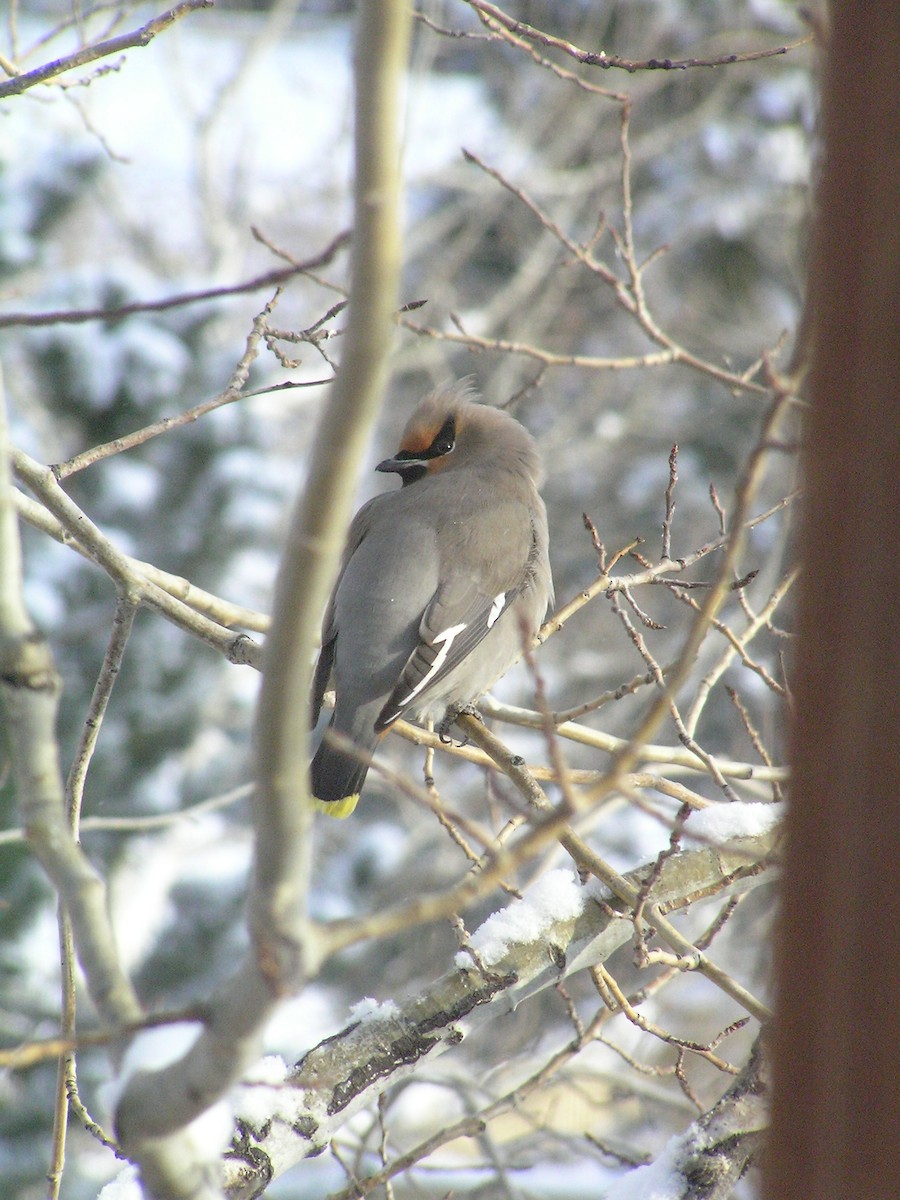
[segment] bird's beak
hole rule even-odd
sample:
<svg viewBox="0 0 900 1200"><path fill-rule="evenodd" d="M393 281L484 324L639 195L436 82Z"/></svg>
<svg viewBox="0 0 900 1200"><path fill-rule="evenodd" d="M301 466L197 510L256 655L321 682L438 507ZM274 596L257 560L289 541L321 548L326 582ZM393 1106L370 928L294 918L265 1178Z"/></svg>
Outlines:
<svg viewBox="0 0 900 1200"><path fill-rule="evenodd" d="M376 471L384 473L404 473L412 468L421 467L427 467L429 459L420 457L399 457L399 455L387 459L378 464L375 468Z"/></svg>

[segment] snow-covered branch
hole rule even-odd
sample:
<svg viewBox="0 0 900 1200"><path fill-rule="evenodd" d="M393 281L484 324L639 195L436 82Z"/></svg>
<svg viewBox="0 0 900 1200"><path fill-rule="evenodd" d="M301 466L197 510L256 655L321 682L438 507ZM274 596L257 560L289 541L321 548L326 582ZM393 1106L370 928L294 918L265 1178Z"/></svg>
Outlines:
<svg viewBox="0 0 900 1200"><path fill-rule="evenodd" d="M461 951L453 968L419 994L403 1002L386 1004L314 1048L291 1071L268 1062L260 1074L244 1082L236 1103L237 1132L226 1158L226 1178L229 1200L250 1200L271 1180L302 1159L320 1153L346 1121L388 1087L410 1077L429 1060L466 1040L479 1026L513 1010L527 998L573 974L604 962L635 935L633 915L606 890L592 882L582 887L570 871L559 869L546 874L523 898L490 917L470 939L471 955ZM736 840L726 847L689 850L667 858L660 869L651 863L623 877L637 890L653 875L646 902L670 912L686 906L697 896L739 894L773 878L770 857L777 837L771 805L739 806L741 810L754 809L768 831Z"/></svg>
<svg viewBox="0 0 900 1200"><path fill-rule="evenodd" d="M760 1036L747 1063L734 1083L715 1105L696 1120L682 1133L672 1138L660 1155L653 1162L630 1173L606 1193L604 1200L690 1200L728 1200L761 1143L768 1120L768 1078L762 1041Z"/></svg>

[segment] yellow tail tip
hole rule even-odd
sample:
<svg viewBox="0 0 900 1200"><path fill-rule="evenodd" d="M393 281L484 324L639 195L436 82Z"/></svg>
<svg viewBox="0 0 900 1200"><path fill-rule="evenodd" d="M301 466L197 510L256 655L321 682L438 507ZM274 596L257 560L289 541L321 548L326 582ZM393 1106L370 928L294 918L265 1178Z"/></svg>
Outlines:
<svg viewBox="0 0 900 1200"><path fill-rule="evenodd" d="M343 819L349 817L354 811L359 800L359 792L335 801L323 801L317 798L313 797L313 806L315 810L323 813L333 818Z"/></svg>

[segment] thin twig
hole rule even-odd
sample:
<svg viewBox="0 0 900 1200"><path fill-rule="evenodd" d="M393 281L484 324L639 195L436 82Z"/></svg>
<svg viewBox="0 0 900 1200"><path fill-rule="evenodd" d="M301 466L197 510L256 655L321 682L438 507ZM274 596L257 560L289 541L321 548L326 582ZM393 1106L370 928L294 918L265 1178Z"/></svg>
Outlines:
<svg viewBox="0 0 900 1200"><path fill-rule="evenodd" d="M92 559L105 570L119 587L179 625L222 653L232 662L259 666L261 662L260 647L244 634L236 634L202 615L138 573L127 556L122 554L62 489L51 469L42 466L21 451L14 450L12 456L15 473L40 499Z"/></svg>
<svg viewBox="0 0 900 1200"><path fill-rule="evenodd" d="M201 403L175 416L164 418L130 434L92 448L66 461L51 467L58 480L62 480L99 461L135 447L171 430L194 422L205 414L243 398L243 388L249 376L250 368L259 351L259 344L264 334L267 321L278 299L277 294L255 318L247 338L244 351L232 374L226 389L217 396Z"/></svg>
<svg viewBox="0 0 900 1200"><path fill-rule="evenodd" d="M512 32L546 47L557 50L581 63L606 70L615 68L631 73L656 70L676 71L694 68L712 68L759 60L784 55L814 40L812 32L795 42L766 49L741 53L732 53L712 58L695 58L675 60L668 58L649 58L642 60L631 60L599 51L583 50L563 39L555 37L511 16L486 0L464 0L483 18L492 19Z"/></svg>
<svg viewBox="0 0 900 1200"><path fill-rule="evenodd" d="M637 355L614 357L603 357L552 352L533 345L501 338L490 338L467 332L458 326L458 332L439 330L403 319L399 322L403 327L420 336L464 345L470 348L509 354L518 354L535 360L548 366L570 366L593 370L629 370L666 365L677 361L673 351L666 350ZM756 386L748 384L746 390L757 390Z"/></svg>
<svg viewBox="0 0 900 1200"><path fill-rule="evenodd" d="M204 813L218 811L249 797L252 792L252 784L244 784L218 796L211 797L173 812L130 816L90 816L81 818L79 828L81 834L96 832L141 833L170 828L174 824L183 820L194 820ZM0 830L0 847L24 841L24 832L20 829Z"/></svg>
<svg viewBox="0 0 900 1200"><path fill-rule="evenodd" d="M122 559L133 573L146 579L199 613L220 625L229 628L242 628L254 632L265 633L269 627L269 615L233 603L200 588L183 577L172 574L143 561L122 554ZM14 488L14 501L19 514L30 525L79 553L89 561L97 561L80 543L70 529L50 513L44 505Z"/></svg>
<svg viewBox="0 0 900 1200"><path fill-rule="evenodd" d="M77 324L93 321L117 322L134 315L162 311L279 286L298 275L307 275L316 268L329 262L349 240L350 234L346 231L341 233L318 255L307 261L268 272L242 283L178 294L154 301L137 301L113 308L66 310L38 313L12 313L0 314L0 327L18 326L35 327L63 324ZM213 0L203 0L204 5Z"/></svg>
<svg viewBox="0 0 900 1200"><path fill-rule="evenodd" d="M143 1030L161 1026L187 1023L200 1024L209 1017L209 1010L196 1004L183 1009L144 1014L141 1019L130 1023L88 1031L83 1031L70 1038L56 1037L31 1041L9 1049L0 1049L0 1067L12 1070L25 1070L71 1051L89 1048L109 1046L122 1041L123 1037Z"/></svg>
<svg viewBox="0 0 900 1200"><path fill-rule="evenodd" d="M464 30L455 30L440 26L425 14L418 11L415 16L423 24L440 35L452 38L485 43L500 41L513 46L527 54L536 65L550 72L563 81L571 84L584 91L621 102L625 98L623 94L603 87L579 76L540 54L533 45L524 39L516 36L513 31L485 15L481 17L483 24L488 31L486 35Z"/></svg>
<svg viewBox="0 0 900 1200"><path fill-rule="evenodd" d="M608 993L610 998L607 1002L613 1010L621 1012L627 1020L645 1032L649 1033L663 1042L701 1057L723 1072L734 1075L739 1074L739 1069L716 1055L710 1046L698 1043L692 1040L681 1038L667 1031L644 1016L631 1005L614 978L602 963L590 969L601 995L605 998Z"/></svg>
<svg viewBox="0 0 900 1200"><path fill-rule="evenodd" d="M662 527L662 540L661 557L665 560L671 559L671 538L672 524L675 508L675 489L678 479L677 471L678 445L674 443L669 458L669 479L665 494L665 515Z"/></svg>
<svg viewBox="0 0 900 1200"><path fill-rule="evenodd" d="M78 837L84 784L114 684L118 675L137 609L137 603L130 595L123 593L117 599L110 637L76 751L67 777L66 788L68 811L73 834Z"/></svg>
<svg viewBox="0 0 900 1200"><path fill-rule="evenodd" d="M750 740L760 757L767 765L771 765L772 759L766 748L758 731L751 720L749 712L743 703L736 689L726 686L725 691L731 700L739 715ZM783 799L783 791L778 781L773 781L772 787L773 795L773 800L777 802Z"/></svg>
<svg viewBox="0 0 900 1200"><path fill-rule="evenodd" d="M642 745L639 756L641 762L663 765L670 771L685 771L704 773L704 767L694 754L680 747L648 743ZM565 722L557 726L556 735L614 756L628 746L628 740L573 722ZM484 754L471 746L462 747L442 745L437 736L400 719L392 728L394 733L417 746L431 745L449 754L483 766L489 763ZM489 697L482 697L479 706L483 714L516 726L539 730L543 728L542 715L533 710L501 702ZM737 780L784 781L789 777L786 768L761 766L750 762L716 758L717 769L726 777ZM606 777L604 772L571 770L572 782L583 783L593 780L598 782ZM528 766L529 774L539 781L553 780L553 773L545 765ZM627 772L622 778L623 784L630 777Z"/></svg>
<svg viewBox="0 0 900 1200"><path fill-rule="evenodd" d="M0 99L19 94L64 72L87 64L100 58L119 53L127 49L143 47L180 18L195 10L212 7L214 0L183 0L179 4L134 31L80 49L64 57L45 64L31 71L16 75L0 85Z"/></svg>
<svg viewBox="0 0 900 1200"><path fill-rule="evenodd" d="M746 648L761 630L767 628L772 616L799 577L799 567L788 572L773 591L766 604L742 633L736 634L724 624L717 624L716 628L729 643L718 660L699 682L693 703L685 721L687 731L692 734L695 729L712 690L737 655L742 663L760 677L776 695L785 696L785 689L764 668L748 655ZM684 602L692 604L689 597L682 597Z"/></svg>

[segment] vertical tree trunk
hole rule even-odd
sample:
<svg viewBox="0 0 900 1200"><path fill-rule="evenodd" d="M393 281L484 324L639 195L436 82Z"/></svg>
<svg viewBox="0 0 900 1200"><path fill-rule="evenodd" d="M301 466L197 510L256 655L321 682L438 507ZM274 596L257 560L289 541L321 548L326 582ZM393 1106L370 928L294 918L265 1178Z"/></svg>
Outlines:
<svg viewBox="0 0 900 1200"><path fill-rule="evenodd" d="M778 998L773 1044L774 1099L766 1194L774 1200L870 1200L897 1196L900 1075L898 1004L900 977L900 846L898 682L898 503L900 402L900 15L895 4L834 0L824 98L825 163L820 191L811 285L812 316L811 413L807 432L805 526L801 542L805 573L799 604L793 745L795 783L777 948Z"/></svg>

